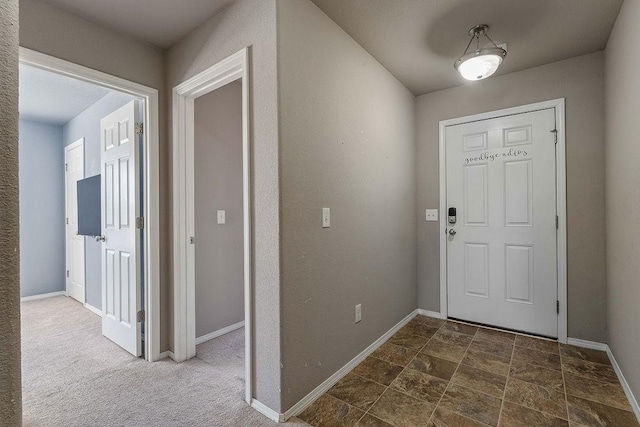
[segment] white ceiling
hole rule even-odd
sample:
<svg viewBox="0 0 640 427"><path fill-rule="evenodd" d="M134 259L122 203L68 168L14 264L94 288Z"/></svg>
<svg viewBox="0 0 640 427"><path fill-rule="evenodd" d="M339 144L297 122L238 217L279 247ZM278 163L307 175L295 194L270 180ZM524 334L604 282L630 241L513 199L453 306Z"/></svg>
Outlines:
<svg viewBox="0 0 640 427"><path fill-rule="evenodd" d="M60 7L104 27L128 34L140 40L164 49L169 48L212 16L219 12L235 0L45 0L46 2Z"/></svg>
<svg viewBox="0 0 640 427"><path fill-rule="evenodd" d="M464 84L466 82L453 70L453 63L463 52L469 40L467 30L476 24L487 24L491 27L488 35L497 43L507 42L508 55L497 74L504 74L601 50L605 46L623 0L311 0L416 95Z"/></svg>
<svg viewBox="0 0 640 427"><path fill-rule="evenodd" d="M110 90L96 85L60 75L51 72L20 64L19 73L19 108L20 118L60 126L65 124L80 113L108 94Z"/></svg>

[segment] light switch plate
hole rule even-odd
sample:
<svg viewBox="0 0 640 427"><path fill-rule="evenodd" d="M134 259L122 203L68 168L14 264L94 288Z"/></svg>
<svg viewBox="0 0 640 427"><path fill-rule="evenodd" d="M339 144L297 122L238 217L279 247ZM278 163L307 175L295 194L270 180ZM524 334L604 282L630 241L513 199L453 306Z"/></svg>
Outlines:
<svg viewBox="0 0 640 427"><path fill-rule="evenodd" d="M330 226L330 208L322 208L322 228L329 228Z"/></svg>
<svg viewBox="0 0 640 427"><path fill-rule="evenodd" d="M217 213L217 224L225 224L226 222L226 211L224 210L218 210Z"/></svg>
<svg viewBox="0 0 640 427"><path fill-rule="evenodd" d="M361 321L362 317L362 308L361 304L359 304L355 306L355 323L359 323Z"/></svg>
<svg viewBox="0 0 640 427"><path fill-rule="evenodd" d="M426 209L426 221L438 221L438 210L436 209Z"/></svg>

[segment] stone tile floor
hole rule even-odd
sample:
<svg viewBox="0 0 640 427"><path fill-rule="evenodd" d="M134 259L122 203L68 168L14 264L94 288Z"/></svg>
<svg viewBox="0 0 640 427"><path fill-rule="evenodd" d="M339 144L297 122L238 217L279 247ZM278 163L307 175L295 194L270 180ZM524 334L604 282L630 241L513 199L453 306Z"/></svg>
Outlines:
<svg viewBox="0 0 640 427"><path fill-rule="evenodd" d="M605 352L563 345L551 341L422 316L417 316L303 412L298 417L313 426L454 426L458 427L491 426L519 427L544 426L607 426L640 427Z"/></svg>

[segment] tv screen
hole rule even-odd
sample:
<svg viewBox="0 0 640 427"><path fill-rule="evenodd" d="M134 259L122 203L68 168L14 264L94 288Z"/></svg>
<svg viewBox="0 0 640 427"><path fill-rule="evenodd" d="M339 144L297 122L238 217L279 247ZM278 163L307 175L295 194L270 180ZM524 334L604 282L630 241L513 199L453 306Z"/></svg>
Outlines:
<svg viewBox="0 0 640 427"><path fill-rule="evenodd" d="M101 174L77 181L78 231L78 235L91 236L98 236L102 235L101 224Z"/></svg>

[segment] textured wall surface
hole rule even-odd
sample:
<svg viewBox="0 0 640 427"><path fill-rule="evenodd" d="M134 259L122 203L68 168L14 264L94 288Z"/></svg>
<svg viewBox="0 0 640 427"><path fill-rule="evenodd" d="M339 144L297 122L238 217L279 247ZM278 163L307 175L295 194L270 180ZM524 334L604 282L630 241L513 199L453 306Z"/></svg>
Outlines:
<svg viewBox="0 0 640 427"><path fill-rule="evenodd" d="M81 138L85 138L84 143L84 159L85 177L90 177L101 173L100 123L102 118L134 99L132 96L116 92L111 92L75 117L64 126L62 132L63 145L67 146ZM85 299L88 304L102 311L102 244L91 237L85 237Z"/></svg>
<svg viewBox="0 0 640 427"><path fill-rule="evenodd" d="M2 318L0 325L0 424L10 426L20 426L22 422L20 341L19 228L19 196L18 191L19 157L18 134L19 130L18 115L18 0L3 0L0 4L0 193L0 275L0 311Z"/></svg>
<svg viewBox="0 0 640 427"><path fill-rule="evenodd" d="M280 249L278 121L276 37L276 0L239 0L208 21L169 51L168 58L168 90L245 47L250 47L251 75L250 104L252 142L252 220L254 303L254 370L255 398L276 411L280 410Z"/></svg>
<svg viewBox="0 0 640 427"><path fill-rule="evenodd" d="M278 39L280 120L282 264L283 409L288 409L416 308L416 272L414 96L371 56L309 0L281 0L278 4ZM321 228L322 207L331 207L331 228ZM356 304L362 304L362 321L356 325L354 315Z"/></svg>
<svg viewBox="0 0 640 427"><path fill-rule="evenodd" d="M169 167L167 128L167 115L165 87L165 73L164 52L120 33L102 27L40 0L20 0L20 46L24 47L157 89L159 93L160 199L160 280L161 324L160 351L168 350L170 345L172 312L170 303L171 263L172 256L171 235L171 187Z"/></svg>
<svg viewBox="0 0 640 427"><path fill-rule="evenodd" d="M640 20L640 0L625 0L606 49L605 60L606 122L607 245L608 313L609 345L637 399L640 399L640 209L640 182L638 165L640 165L640 73L640 58L637 53L640 42L638 27Z"/></svg>
<svg viewBox="0 0 640 427"><path fill-rule="evenodd" d="M242 85L240 81L236 81L194 100L194 111L195 139L195 234L197 242L195 250L195 291L196 337L200 337L244 320L244 283L243 194ZM217 224L217 210L226 210L226 224Z"/></svg>
<svg viewBox="0 0 640 427"><path fill-rule="evenodd" d="M62 141L62 127L20 119L20 135L19 139L20 183L20 248L21 270L20 279L21 297L64 291L66 262L65 255L65 198L64 151Z"/></svg>
<svg viewBox="0 0 640 427"><path fill-rule="evenodd" d="M568 332L570 337L592 340L602 342L606 341L606 304L604 156L604 103L603 52L591 54L481 81L417 97L416 113L418 180L418 308L440 311L439 302L439 222L424 222L424 209L439 207L439 121L474 114L559 98L566 98L567 209L568 233Z"/></svg>

